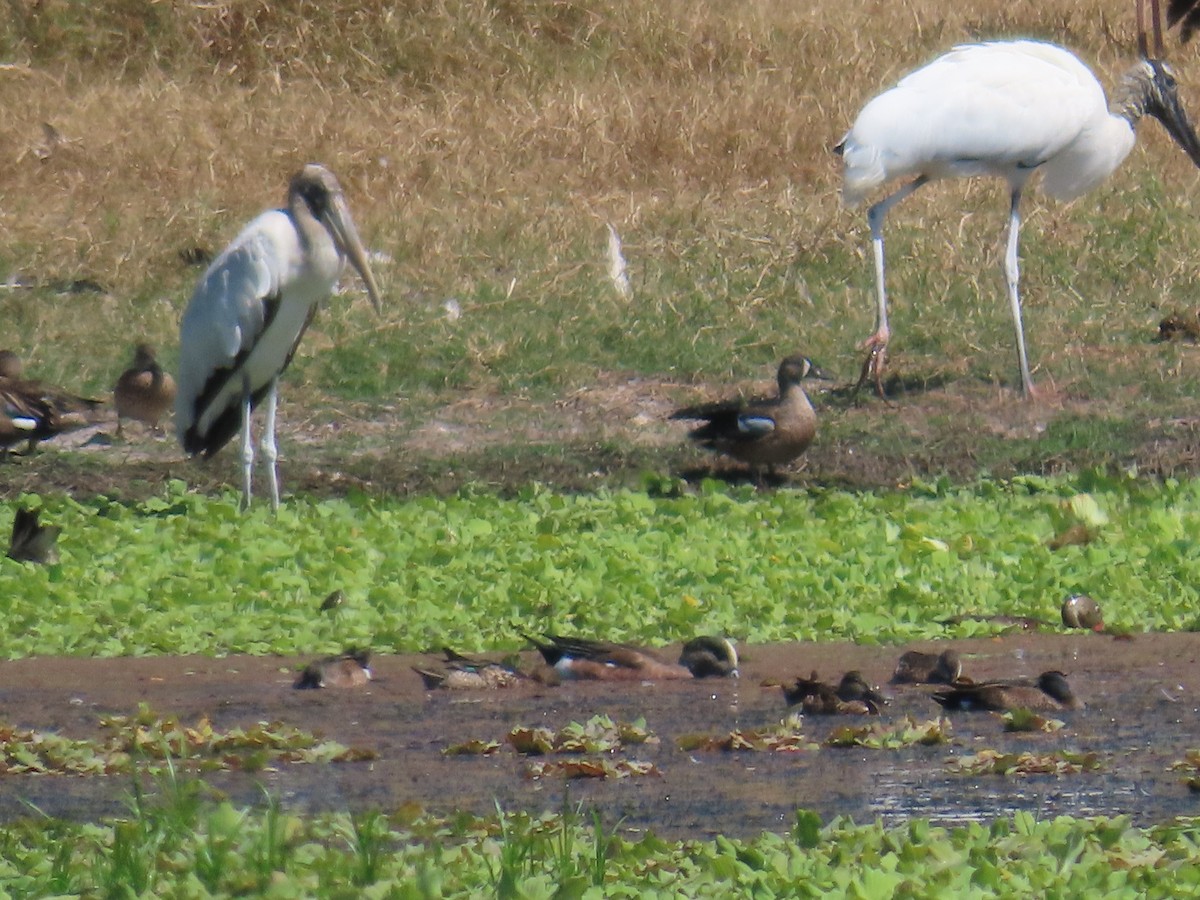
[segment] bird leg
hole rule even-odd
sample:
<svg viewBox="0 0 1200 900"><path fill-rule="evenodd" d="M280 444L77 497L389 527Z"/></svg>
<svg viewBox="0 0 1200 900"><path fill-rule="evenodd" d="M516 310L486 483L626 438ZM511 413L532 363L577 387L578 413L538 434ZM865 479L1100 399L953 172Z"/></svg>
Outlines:
<svg viewBox="0 0 1200 900"><path fill-rule="evenodd" d="M1017 347L1023 394L1028 399L1036 395L1029 367L1023 331L1022 313L1018 289L1019 281L1019 270L1018 247L1020 224L1019 206L1021 197L1021 187L1013 190L1011 197L1010 214L1005 261L1005 274L1011 310L1015 328Z"/></svg>
<svg viewBox="0 0 1200 900"><path fill-rule="evenodd" d="M254 451L251 436L250 426L251 412L251 392L248 375L243 375L242 418L241 453L243 468L243 494L241 507L243 511L249 508L252 496L252 468L254 460Z"/></svg>
<svg viewBox="0 0 1200 900"><path fill-rule="evenodd" d="M887 299L885 281L885 258L883 238L883 223L890 208L913 193L930 180L922 174L869 208L868 217L872 238L876 279L877 319L875 332L858 346L869 350L859 381L854 388L856 393L869 375L874 377L878 395L883 397L882 377L886 361L886 349L890 336L887 315Z"/></svg>
<svg viewBox="0 0 1200 900"><path fill-rule="evenodd" d="M271 507L273 512L277 512L279 507L279 495L277 469L277 447L275 437L275 430L277 399L277 389L278 379L272 381L267 394L263 429L260 444L267 473L269 487L271 495Z"/></svg>

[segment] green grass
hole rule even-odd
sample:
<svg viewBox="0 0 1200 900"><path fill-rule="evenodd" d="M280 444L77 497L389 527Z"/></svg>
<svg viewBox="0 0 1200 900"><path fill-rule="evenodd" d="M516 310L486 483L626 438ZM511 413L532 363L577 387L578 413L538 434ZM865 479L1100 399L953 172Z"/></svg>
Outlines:
<svg viewBox="0 0 1200 900"><path fill-rule="evenodd" d="M790 834L767 834L748 840L663 841L651 835L630 840L612 824L568 806L561 816L499 813L494 817L438 819L408 810L389 815L372 812L300 818L286 812L269 796L261 809L241 809L209 797L198 782L172 780L158 797L135 791L128 817L90 825L32 818L0 827L0 888L18 896L138 896L168 892L171 896L564 897L716 896L734 884L744 894L828 897L1073 895L1168 897L1199 888L1196 824L1190 819L1152 828L1135 827L1126 819L1038 819L1024 812L992 823L944 828L917 821L902 826L856 825L840 819L823 824L813 814L800 810Z"/></svg>
<svg viewBox="0 0 1200 900"><path fill-rule="evenodd" d="M533 486L509 500L479 489L399 501L360 495L320 502L293 499L275 517L262 505L242 516L232 493L214 501L175 484L163 495L132 504L101 498L80 503L50 496L42 500L43 521L62 527L61 562L46 567L0 560L0 591L7 597L8 655L207 653L296 653L360 643L381 652L420 651L447 645L466 650L515 648L521 631L550 630L656 643L721 632L749 641L842 639L891 642L974 633L984 626L970 623L947 629L938 620L963 612L1036 616L1054 620L1063 597L1081 591L1099 599L1114 627L1135 630L1176 630L1196 627L1196 584L1200 582L1200 482L1149 483L1125 476L1090 474L1075 478L1022 478L955 488L947 480L884 494L825 489L764 494L708 482L693 494L670 480L658 482L654 494L627 489L566 496ZM1046 542L1077 521L1080 495L1090 496L1107 517L1090 544L1050 550ZM320 600L337 587L350 601L336 623L316 613Z"/></svg>

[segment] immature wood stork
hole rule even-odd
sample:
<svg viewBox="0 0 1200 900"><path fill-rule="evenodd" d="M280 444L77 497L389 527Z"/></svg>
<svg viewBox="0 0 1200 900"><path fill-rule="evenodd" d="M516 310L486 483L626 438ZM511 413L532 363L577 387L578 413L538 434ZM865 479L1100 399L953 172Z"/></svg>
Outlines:
<svg viewBox="0 0 1200 900"><path fill-rule="evenodd" d="M157 432L160 419L173 405L176 395L176 384L171 375L165 372L157 362L153 348L149 344L141 343L135 346L133 365L120 375L114 387L114 404L118 418L117 437L122 435L123 420L129 418L141 421Z"/></svg>
<svg viewBox="0 0 1200 900"><path fill-rule="evenodd" d="M253 220L209 266L196 288L181 322L181 356L176 403L176 428L185 452L211 457L241 429L241 456L243 467L243 509L249 505L254 454L250 430L251 411L266 397L266 413L260 445L266 464L273 510L279 508L275 422L278 378L290 362L319 302L330 295L348 259L361 275L377 313L381 307L379 292L339 183L333 173L318 164L308 164L290 180L286 209L267 211Z"/></svg>
<svg viewBox="0 0 1200 900"><path fill-rule="evenodd" d="M1180 103L1173 71L1160 60L1143 58L1124 75L1109 102L1093 73L1071 52L1048 43L1020 40L957 46L867 103L837 148L844 160L844 202L853 207L874 189L898 177L912 180L869 208L876 277L877 319L875 332L860 346L870 349L859 384L871 373L880 386L889 338L882 225L889 209L925 184L937 178L993 176L1006 180L1010 190L1010 212L1004 265L1024 395L1034 394L1023 331L1018 284L1019 206L1023 188L1034 173L1043 172L1042 189L1052 197L1071 200L1099 184L1114 171L1134 146L1136 124L1146 114L1158 119L1198 166L1200 162L1200 142Z"/></svg>

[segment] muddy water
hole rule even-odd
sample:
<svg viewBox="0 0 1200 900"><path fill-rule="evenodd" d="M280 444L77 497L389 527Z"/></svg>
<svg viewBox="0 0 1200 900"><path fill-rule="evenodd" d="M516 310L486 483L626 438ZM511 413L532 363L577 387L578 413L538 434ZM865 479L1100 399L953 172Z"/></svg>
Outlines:
<svg viewBox="0 0 1200 900"><path fill-rule="evenodd" d="M0 717L15 725L62 732L73 737L97 737L100 714L133 712L139 701L188 723L206 713L219 729L273 719L379 753L374 762L321 766L286 766L254 776L220 773L205 778L239 803L261 802L263 787L296 810L389 809L414 801L431 812L561 809L564 801L600 809L606 823L631 834L650 829L664 837L703 837L717 832L743 836L790 827L797 808L894 824L917 815L946 823L991 819L1019 809L1050 815L1130 814L1142 825L1200 811L1200 802L1168 767L1190 748L1200 748L1200 635L1141 635L1130 641L1090 634L1014 636L953 642L964 658L964 672L977 680L1063 670L1088 708L1057 715L1067 726L1056 734L1005 734L998 719L986 713L954 713L951 744L900 750L831 749L797 753L684 753L675 742L684 733L718 734L776 724L786 712L780 690L759 683L817 671L829 680L854 667L883 684L904 647L862 647L843 644L789 644L743 647L742 679L651 685L571 684L555 687L532 685L493 693L426 692L410 665L429 665L427 657L384 657L375 661L376 680L363 690L292 691L296 660L258 657L91 660L37 659L0 663ZM642 716L660 742L628 750L626 757L655 763L662 775L611 781L526 778L527 761L506 748L491 757L444 757L443 747L471 739L499 740L515 725L558 727L602 713L625 722ZM89 817L124 813L129 779L8 775L0 781L0 819L26 816L31 803L51 816ZM1065 776L961 776L947 771L946 758L983 749L1097 751L1103 756L1103 771ZM941 712L924 687L884 687L892 697L884 718L931 719ZM845 720L808 718L804 731L817 742Z"/></svg>

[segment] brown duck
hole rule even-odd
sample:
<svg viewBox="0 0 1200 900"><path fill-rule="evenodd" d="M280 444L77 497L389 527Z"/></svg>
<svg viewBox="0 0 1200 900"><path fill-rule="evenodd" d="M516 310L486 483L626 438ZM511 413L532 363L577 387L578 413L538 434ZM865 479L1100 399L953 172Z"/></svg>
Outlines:
<svg viewBox="0 0 1200 900"><path fill-rule="evenodd" d="M163 370L156 360L153 348L149 344L141 343L135 347L133 365L121 374L113 390L114 402L118 420L117 437L122 436L123 419L132 419L143 422L156 432L159 432L159 422L174 403L176 388L173 378Z"/></svg>
<svg viewBox="0 0 1200 900"><path fill-rule="evenodd" d="M544 641L524 635L538 649L546 663L564 680L644 681L683 680L711 676L736 677L738 661L736 650L728 639L720 637L697 638L685 644L678 663L665 662L651 651L630 645L566 637L547 634Z"/></svg>
<svg viewBox="0 0 1200 900"><path fill-rule="evenodd" d="M442 671L412 667L421 678L427 690L445 689L454 690L492 690L510 687L527 678L516 667L505 662L469 658L448 648L444 648L445 665Z"/></svg>
<svg viewBox="0 0 1200 900"><path fill-rule="evenodd" d="M955 649L948 649L939 654L930 653L914 650L905 652L898 661L891 679L892 684L954 684L962 679L962 663Z"/></svg>
<svg viewBox="0 0 1200 900"><path fill-rule="evenodd" d="M1084 706L1073 693L1063 672L1048 671L1041 674L1034 683L1025 680L999 681L957 685L950 689L933 693L932 698L947 710L973 711L978 710L1004 711L1019 708L1037 710L1076 709Z"/></svg>
<svg viewBox="0 0 1200 900"><path fill-rule="evenodd" d="M23 441L27 442L28 450L32 451L38 442L93 423L92 412L101 405L100 401L80 397L40 382L20 378L22 371L21 359L11 351L0 351L0 449L6 449Z"/></svg>
<svg viewBox="0 0 1200 900"><path fill-rule="evenodd" d="M1084 594L1072 594L1065 599L1061 609L1062 622L1065 627L1087 629L1099 632L1104 630L1104 624L1101 610L1097 602L1089 596Z"/></svg>
<svg viewBox="0 0 1200 900"><path fill-rule="evenodd" d="M821 681L815 671L807 679L799 677L791 688L784 686L784 695L788 706L800 704L804 713L811 715L878 715L881 707L886 703L885 698L871 687L857 670L851 670L844 675L836 688Z"/></svg>
<svg viewBox="0 0 1200 900"><path fill-rule="evenodd" d="M689 432L689 437L700 446L712 451L722 453L747 464L758 473L792 462L808 448L817 433L816 414L801 384L805 378L826 378L807 357L796 355L785 358L780 364L777 375L778 396L748 400L733 400L682 408L671 414L672 419L705 422Z"/></svg>
<svg viewBox="0 0 1200 900"><path fill-rule="evenodd" d="M368 683L373 677L369 666L370 651L365 649L349 648L341 655L326 657L308 664L302 671L293 686L297 689L344 688L359 687Z"/></svg>

